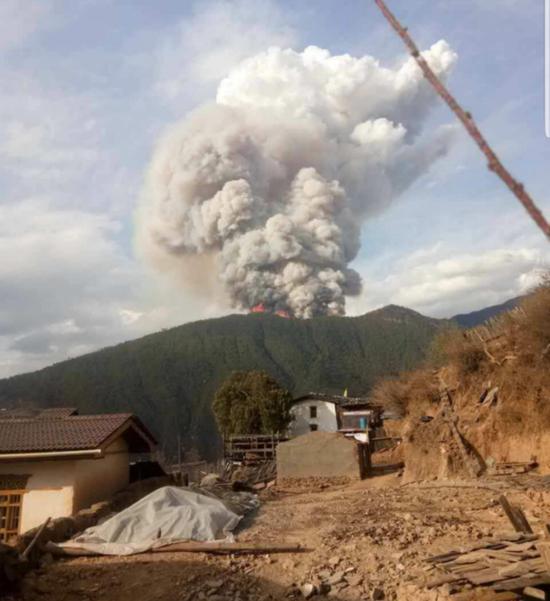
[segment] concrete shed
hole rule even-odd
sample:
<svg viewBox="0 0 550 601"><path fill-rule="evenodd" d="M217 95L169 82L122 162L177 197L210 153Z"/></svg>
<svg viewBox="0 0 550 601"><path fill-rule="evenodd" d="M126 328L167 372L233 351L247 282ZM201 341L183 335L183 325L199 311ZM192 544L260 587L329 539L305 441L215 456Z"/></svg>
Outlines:
<svg viewBox="0 0 550 601"><path fill-rule="evenodd" d="M348 438L338 433L314 431L279 444L277 450L277 477L278 481L308 478L347 478L351 480L358 480L367 476L369 461L368 445L362 444L353 439Z"/></svg>

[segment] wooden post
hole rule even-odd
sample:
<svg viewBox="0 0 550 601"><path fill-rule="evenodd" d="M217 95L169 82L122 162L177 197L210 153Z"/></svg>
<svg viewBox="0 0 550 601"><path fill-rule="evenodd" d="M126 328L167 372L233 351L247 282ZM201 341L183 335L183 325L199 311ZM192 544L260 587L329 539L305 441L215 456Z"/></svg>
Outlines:
<svg viewBox="0 0 550 601"><path fill-rule="evenodd" d="M498 499L512 525L517 532L528 533L534 533L523 511L518 507L511 505L506 497L503 495Z"/></svg>

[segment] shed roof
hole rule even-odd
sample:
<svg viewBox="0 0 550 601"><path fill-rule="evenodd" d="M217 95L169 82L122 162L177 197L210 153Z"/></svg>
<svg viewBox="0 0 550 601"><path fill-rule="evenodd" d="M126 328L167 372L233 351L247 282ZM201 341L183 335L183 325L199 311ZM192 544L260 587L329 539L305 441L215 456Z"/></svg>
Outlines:
<svg viewBox="0 0 550 601"><path fill-rule="evenodd" d="M0 419L0 454L90 450L101 448L119 435L124 435L128 441L131 452L143 452L151 449L156 442L153 436L135 415L128 413L92 415L75 415L67 409L58 411L58 417L52 411L47 418L42 413L32 417L15 417Z"/></svg>

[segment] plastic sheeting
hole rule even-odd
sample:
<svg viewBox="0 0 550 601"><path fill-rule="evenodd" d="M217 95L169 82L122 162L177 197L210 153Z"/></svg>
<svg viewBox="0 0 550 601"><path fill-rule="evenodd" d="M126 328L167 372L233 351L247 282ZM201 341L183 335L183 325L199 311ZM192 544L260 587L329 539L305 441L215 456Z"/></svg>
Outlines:
<svg viewBox="0 0 550 601"><path fill-rule="evenodd" d="M219 499L182 488L172 487L162 487L99 525L89 528L75 538L59 545L66 548L77 548L107 555L126 555L143 552L152 548L175 542L190 540L197 541L232 540L232 533L242 517L232 511Z"/></svg>

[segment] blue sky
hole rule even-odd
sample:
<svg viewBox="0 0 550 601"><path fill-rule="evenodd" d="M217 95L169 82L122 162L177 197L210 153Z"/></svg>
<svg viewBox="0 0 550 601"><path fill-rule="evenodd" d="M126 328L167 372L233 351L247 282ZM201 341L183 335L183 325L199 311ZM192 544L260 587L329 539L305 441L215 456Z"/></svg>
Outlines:
<svg viewBox="0 0 550 601"><path fill-rule="evenodd" d="M186 283L161 280L137 259L133 248L133 216L152 149L160 133L200 103L213 99L218 82L240 61L273 45L301 50L310 44L325 48L334 54L373 55L389 66L404 58L404 48L373 3L362 0L299 2L236 0L192 1L158 0L0 0L0 299L0 375L10 375L186 321L230 312L225 304L198 297ZM364 294L348 303L348 311L355 315L388 303L402 304L439 318L500 302L529 288L550 258L547 242L508 191L486 168L479 151L459 129L451 150L382 213L364 223L360 255L352 265L364 276ZM550 142L544 135L544 2L540 0L389 0L389 4L424 49L443 37L459 56L448 84L463 105L470 110L503 161L524 184L549 216ZM440 102L423 129L428 132L455 119Z"/></svg>

